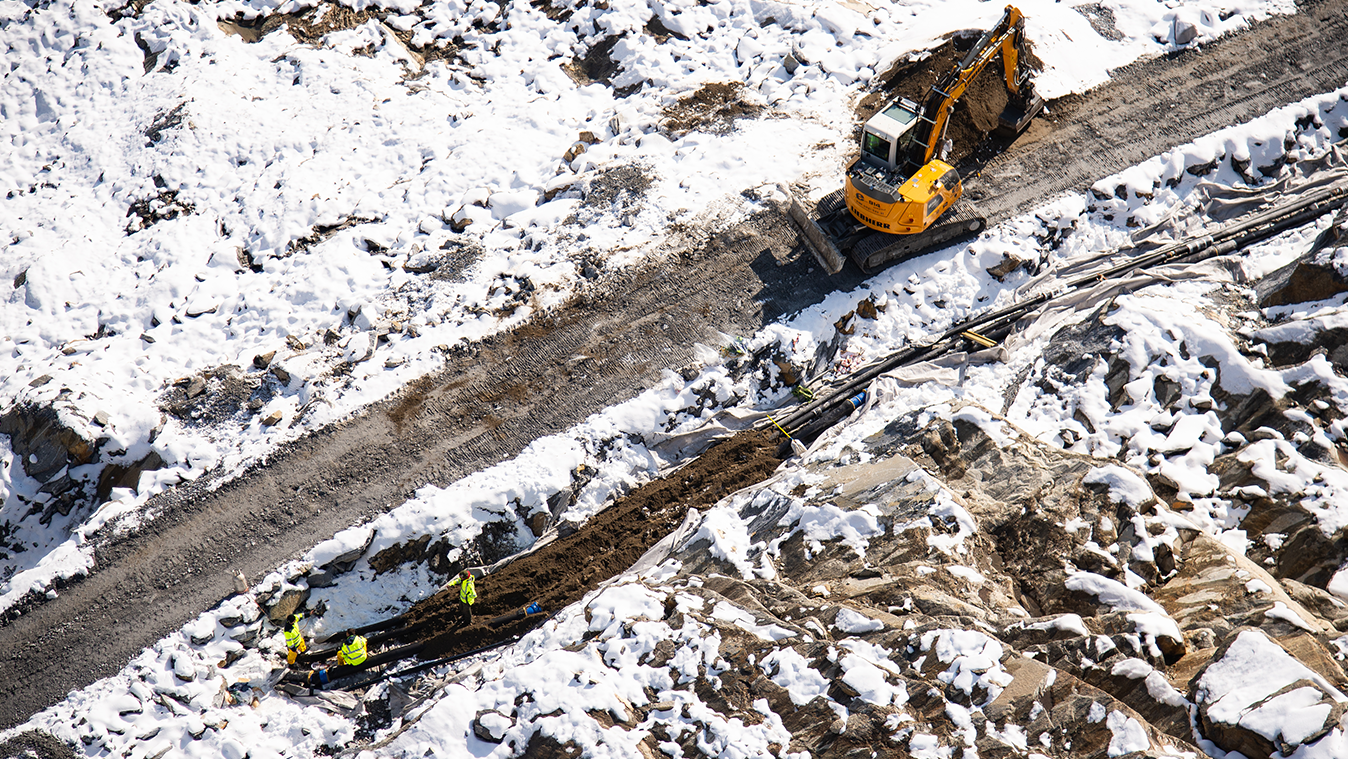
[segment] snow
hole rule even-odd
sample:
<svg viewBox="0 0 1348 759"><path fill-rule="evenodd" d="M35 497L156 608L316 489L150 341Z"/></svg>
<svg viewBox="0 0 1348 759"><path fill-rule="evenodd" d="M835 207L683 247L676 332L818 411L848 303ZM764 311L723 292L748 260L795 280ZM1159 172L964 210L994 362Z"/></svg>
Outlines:
<svg viewBox="0 0 1348 759"><path fill-rule="evenodd" d="M1058 616L1047 621L1023 624L1026 629L1045 630L1060 630L1073 633L1083 637L1089 637L1090 633L1080 615L1068 613Z"/></svg>
<svg viewBox="0 0 1348 759"><path fill-rule="evenodd" d="M847 607L840 607L833 623L836 628L847 634L855 635L884 629L884 624L879 621Z"/></svg>
<svg viewBox="0 0 1348 759"><path fill-rule="evenodd" d="M852 100L893 62L958 27L991 23L1002 9L970 0L882 5L866 15L838 5L614 3L605 12L583 5L562 25L524 4L510 4L508 28L487 28L502 10L495 3L360 3L410 14L386 20L420 45L461 36L473 45L460 68L437 62L420 67L392 33L373 22L305 46L279 32L251 45L221 32L216 20L293 8L268 2L148 3L140 15L113 22L89 2L69 0L38 8L4 4L0 37L18 65L0 88L0 128L12 159L0 169L6 276L18 283L0 307L0 399L53 405L70 428L126 451L113 464L157 452L170 464L86 517L54 520L49 533L19 532L30 551L7 560L0 610L93 567L88 538L102 526L136 529L149 495L210 471L236 472L285 443L347 416L446 363L442 348L481 338L564 301L581 286L576 249L605 256L614 267L640 262L662 240L666 225L717 207L731 221L752 208L724 200L744 189L804 180L816 192L833 189L837 169L846 141ZM1324 361L1275 371L1247 358L1225 328L1202 313L1209 284L1177 282L1118 297L1106 321L1123 330L1130 405L1109 409L1100 366L1066 406L1025 390L998 420L989 412L1026 359L969 368L964 383L910 382L810 455L836 458L908 407L976 424L1002 446L1024 434L1107 460L1086 479L1134 508L1155 498L1137 471L1172 479L1204 530L1239 518L1202 498L1218 488L1207 467L1231 446L1271 493L1300 493L1327 535L1348 524L1347 483L1282 440L1235 441L1202 405L1217 387L1235 395L1261 389L1277 397L1310 378L1345 392ZM674 631L661 621L667 590L620 581L591 595L471 677L445 687L387 750L394 756L504 752L472 737L469 723L480 708L536 718L545 734L574 739L594 755L634 756L638 747L589 720L587 709L625 718L649 688L707 719L707 752L767 750L790 739L770 709L761 725L732 724L638 661L660 638L678 641L677 677L715 665L720 634L696 622ZM226 603L31 722L95 753L171 749L202 756L309 756L353 738L353 723L325 709L268 696L254 709L223 710L214 700L228 679L215 665L256 622L220 624L254 605ZM344 554L431 533L461 548L490 520L514 520L542 507L581 463L599 470L566 516L579 523L660 470L659 431L700 421L680 414L699 388L750 407L770 402L709 361L696 380L670 376L657 388L533 445L514 459L445 487L422 486L408 502L315 546L300 559L320 567ZM999 285L980 269L1005 246L1035 252L1029 216L992 230L953 265L938 254L902 264L748 339L754 347L793 342L807 355L858 298L873 291L892 306L846 345L855 362L929 336L976 310L1005 303L1026 278ZM1116 40L1101 35L1083 10L1037 0L1021 6L1044 70L1037 86L1048 97L1084 90L1131 60L1176 50L1175 29L1192 23L1196 46L1271 13L1295 13L1292 2L1220 3L1111 2ZM1322 708L1309 687L1259 701L1299 678L1344 698L1265 638L1248 631L1203 677L1203 698L1243 720L1291 740L1309 735ZM178 379L232 363L273 390L253 419L215 428L157 415L155 400ZM1100 183L1150 188L1192 166L1288 133L1300 112L1333 113L1341 93L1333 93L1209 136ZM775 115L722 134L661 135L652 130L670 96L712 81L735 81ZM1088 211L1084 195L1053 200L1048 215L1082 220L1054 266L1128 232L1102 218L1109 211L1157 222L1185 203L1196 182L1188 177L1176 188ZM661 49L638 35L619 42L632 64L614 84L655 83L623 100L603 85L577 86L559 67L608 35L639 28L653 15L688 38ZM944 630L922 637L954 688L995 692L1009 682L998 642L974 630ZM328 626L372 621L393 611L388 599L433 592L431 578L409 570L375 578L363 566L314 596L346 600ZM882 528L879 509L793 502L780 526L802 533L813 552L837 540L861 557ZM751 492L709 508L693 534L747 578L758 573L742 512L758 496ZM619 165L642 164L654 183L642 208L588 211L570 188ZM1173 620L1140 592L1096 574L1075 572L1068 584L1129 615L1143 635L1179 634ZM828 681L791 647L780 647L759 665L799 705L827 694ZM926 540L947 555L958 555L979 526L955 496L923 472L934 498L927 516L896 531L946 517L958 529ZM875 705L906 699L873 658L843 655L844 681ZM482 250L455 278L431 281L406 271L463 238ZM6 449L0 487L6 518L26 511L38 485ZM1344 322L1334 309L1255 332L1257 340L1302 340ZM1149 746L1138 721L1100 706L1114 756ZM788 641L792 633L718 601L710 616L768 641ZM272 638L228 671L261 687L281 644ZM879 629L880 622L841 608L833 625L848 635ZM1287 243L1250 254L1249 272L1270 268L1297 247ZM1150 389L1162 375L1181 386L1177 409L1162 409ZM269 350L291 378L285 383L247 368ZM180 214L148 224L125 210L140 200ZM791 78L778 63L794 45L811 62ZM584 130L600 140L569 163L560 158ZM1156 700L1183 699L1128 663ZM914 756L937 755L936 739L916 733L907 744ZM1296 135L1297 149L1312 152L1327 139L1313 132ZM1053 626L1087 635L1081 618L1064 614ZM296 579L292 562L256 586ZM159 55L149 75L137 36ZM704 599L678 592L679 608L703 608ZM977 571L948 564L951 574L978 583ZM527 739L502 716L502 735ZM274 410L283 421L268 428L257 420ZM1163 435L1151 427L1164 413L1172 424ZM469 221L464 238L447 221Z"/></svg>
<svg viewBox="0 0 1348 759"><path fill-rule="evenodd" d="M1310 729L1309 724L1318 714L1322 723L1329 710L1327 703L1323 712L1309 707L1327 697L1342 704L1348 699L1318 674L1301 664L1262 633L1251 629L1240 633L1221 658L1209 665L1197 683L1197 701L1208 704L1208 719L1229 724L1240 724L1272 740L1285 725L1290 736ZM1304 687L1270 698L1294 683L1305 680L1319 688ZM1315 691L1315 700L1308 700L1310 694L1304 691ZM1292 709L1298 710L1299 717L1293 716Z"/></svg>
<svg viewBox="0 0 1348 759"><path fill-rule="evenodd" d="M1107 751L1109 757L1121 756L1134 752L1147 750L1150 746L1150 741L1146 730L1140 722L1120 711L1110 711L1105 723L1111 732L1111 738Z"/></svg>
<svg viewBox="0 0 1348 759"><path fill-rule="evenodd" d="M1115 610L1144 611L1166 616L1165 609L1142 593L1112 579L1090 572L1077 571L1070 573L1065 585L1070 590L1083 592L1097 597L1101 603Z"/></svg>
<svg viewBox="0 0 1348 759"><path fill-rule="evenodd" d="M1110 499L1114 502L1126 504L1135 509L1157 500L1155 495L1145 480L1129 469L1115 465L1094 468L1081 480L1086 484L1102 484L1107 487Z"/></svg>
<svg viewBox="0 0 1348 759"><path fill-rule="evenodd" d="M855 656L845 656L838 663L845 671L840 680L857 693L859 698L877 706L889 706L894 700L895 688L889 684L884 671L865 660Z"/></svg>
<svg viewBox="0 0 1348 759"><path fill-rule="evenodd" d="M1276 619L1285 621L1299 628L1312 632L1318 632L1298 614L1281 601L1276 601L1273 606L1264 612L1264 616L1271 619Z"/></svg>
<svg viewBox="0 0 1348 759"><path fill-rule="evenodd" d="M779 526L792 528L781 537L785 540L797 532L802 532L811 553L822 549L824 541L839 540L854 551L859 558L865 558L869 537L882 534L884 529L879 520L880 513L877 507L871 504L849 511L827 503L819 505L800 502L793 504L779 522Z"/></svg>
<svg viewBox="0 0 1348 759"><path fill-rule="evenodd" d="M792 648L782 648L765 657L762 662L762 667L773 682L787 690L793 703L803 705L820 696L825 696L831 682L809 665L808 661Z"/></svg>
<svg viewBox="0 0 1348 759"><path fill-rule="evenodd" d="M340 419L444 364L441 348L480 338L566 300L580 282L571 250L608 251L614 265L635 261L659 238L668 219L686 220L729 192L799 180L827 186L842 155L849 102L893 62L961 27L994 22L1002 9L972 1L881 5L865 15L838 5L610 3L605 11L582 5L563 23L523 4L509 6L507 26L492 3L360 3L397 12L305 46L278 32L250 45L222 31L216 20L296 10L298 6L228 0L192 6L157 1L115 22L84 0L65 0L37 10L10 6L2 39L7 49L24 51L0 95L12 160L0 175L7 242L6 277L24 279L0 310L0 401L55 404L65 423L126 452L107 463L126 463L155 450L169 466L82 524L69 523L68 563L35 567L36 549L12 566L28 575L5 598L88 570L80 537L110 520L134 530L145 495L213 470L233 473L290 440ZM1039 0L1021 8L1045 69L1038 78L1039 93L1051 98L1099 84L1112 68L1178 48L1169 31L1179 13L1196 24L1194 46L1274 13L1296 12L1286 0L1244 3L1237 11L1203 0L1174 11L1137 0L1112 5L1113 25L1099 32L1083 11ZM231 363L251 372L252 357L272 352L289 377L240 431L157 417L153 402L172 381ZM714 81L740 82L747 99L788 117L747 121L728 134L661 135L652 130L672 98ZM654 84L623 99L601 85L577 85L561 66L608 36L640 28L652 15L686 36L657 47L640 35L619 42L626 67L614 85ZM582 213L571 188L614 166L634 164L656 179L643 209ZM480 257L452 278L430 283L406 271L463 238L481 247ZM421 64L391 30L410 31L413 46L461 40L463 65ZM584 130L600 140L569 162L560 159ZM779 59L794 48L810 63L788 76ZM110 420L101 433L89 429L99 411ZM344 380L328 373L345 362L354 367ZM471 221L461 239L446 223ZM8 491L30 487L14 473ZM279 425L256 423L279 411ZM29 387L44 372L56 381Z"/></svg>

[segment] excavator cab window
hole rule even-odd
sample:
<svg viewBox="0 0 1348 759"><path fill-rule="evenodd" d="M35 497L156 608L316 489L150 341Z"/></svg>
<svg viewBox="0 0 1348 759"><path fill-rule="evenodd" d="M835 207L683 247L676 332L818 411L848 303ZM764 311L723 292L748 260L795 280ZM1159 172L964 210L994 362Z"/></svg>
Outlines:
<svg viewBox="0 0 1348 759"><path fill-rule="evenodd" d="M933 214L943 201L943 196L936 194L931 196L926 205L925 212L925 216L929 217Z"/></svg>
<svg viewBox="0 0 1348 759"><path fill-rule="evenodd" d="M903 131L897 138L897 148L894 158L894 167L898 168L908 157L917 143L917 129L913 128L918 117L917 104L901 99L889 105L883 112L884 115L898 124Z"/></svg>
<svg viewBox="0 0 1348 759"><path fill-rule="evenodd" d="M888 165L891 161L890 154L891 142L885 138L868 130L864 133L863 140L863 148L864 152L873 156Z"/></svg>
<svg viewBox="0 0 1348 759"><path fill-rule="evenodd" d="M951 169L943 174L938 181L941 187L948 191L953 190L959 184L960 180L958 174L955 170Z"/></svg>

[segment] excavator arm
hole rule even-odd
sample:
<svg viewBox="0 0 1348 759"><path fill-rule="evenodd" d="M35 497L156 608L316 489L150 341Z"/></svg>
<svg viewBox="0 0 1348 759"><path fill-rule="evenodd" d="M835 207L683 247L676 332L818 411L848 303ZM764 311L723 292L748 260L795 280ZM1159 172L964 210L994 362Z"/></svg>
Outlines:
<svg viewBox="0 0 1348 759"><path fill-rule="evenodd" d="M1028 66L1023 71L1020 65L1024 35L1024 15L1014 6L1008 5L1002 18L994 27L986 32L955 67L932 87L924 104L923 113L926 128L926 139L915 141L913 154L907 157L910 164L925 166L935 157L955 105L971 84L1000 51L1003 57L1005 86L1013 102L1031 98Z"/></svg>

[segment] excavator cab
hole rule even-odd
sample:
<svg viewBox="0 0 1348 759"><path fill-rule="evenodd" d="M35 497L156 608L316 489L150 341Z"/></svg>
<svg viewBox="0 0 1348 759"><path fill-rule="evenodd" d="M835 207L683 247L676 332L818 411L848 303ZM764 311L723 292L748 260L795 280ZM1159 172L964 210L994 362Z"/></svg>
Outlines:
<svg viewBox="0 0 1348 759"><path fill-rule="evenodd" d="M962 191L962 185L954 168L939 160L917 165L909 157L922 150L920 105L900 97L871 117L863 127L861 156L847 173L845 190L847 206L857 220L874 230L896 234L913 234L925 230L958 199Z"/></svg>
<svg viewBox="0 0 1348 759"><path fill-rule="evenodd" d="M869 119L864 126L862 141L862 159L868 162L892 171L898 171L916 142L916 127L919 117L920 106L904 98L900 98Z"/></svg>

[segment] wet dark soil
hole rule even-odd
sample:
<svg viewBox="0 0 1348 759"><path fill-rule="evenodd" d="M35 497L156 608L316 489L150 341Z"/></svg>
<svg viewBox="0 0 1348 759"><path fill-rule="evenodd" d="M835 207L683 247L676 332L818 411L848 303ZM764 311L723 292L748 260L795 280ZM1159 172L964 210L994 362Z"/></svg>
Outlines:
<svg viewBox="0 0 1348 759"><path fill-rule="evenodd" d="M486 622L536 601L551 613L573 603L601 583L627 570L653 545L681 524L689 508L706 508L739 489L761 482L773 473L781 461L777 454L779 434L769 431L747 431L714 446L688 465L637 489L591 519L581 530L552 542L477 581L478 599L471 628L452 630L459 615L458 587L447 589L413 607L401 620L409 625L429 623L418 637L428 644L420 656L428 659L464 652L506 640L542 622L545 614L492 629Z"/></svg>
<svg viewBox="0 0 1348 759"><path fill-rule="evenodd" d="M998 118L1008 103L1002 56L999 52L968 87L964 95L957 103L946 130L946 136L952 141L952 149L948 160L955 165L971 157L982 147L998 124ZM900 60L883 76L880 88L863 98L856 108L858 126L862 124L892 99L903 97L921 105L931 88L940 78L955 68L968 49L959 50L954 38L930 51L928 56L919 60ZM1034 71L1042 67L1031 50L1026 57L1026 63Z"/></svg>
<svg viewBox="0 0 1348 759"><path fill-rule="evenodd" d="M740 97L743 87L739 82L725 83L707 83L691 95L680 99L664 110L661 128L676 137L695 131L723 133L732 129L737 119L753 117L759 114L761 107L743 102Z"/></svg>

